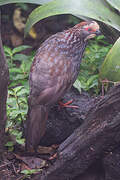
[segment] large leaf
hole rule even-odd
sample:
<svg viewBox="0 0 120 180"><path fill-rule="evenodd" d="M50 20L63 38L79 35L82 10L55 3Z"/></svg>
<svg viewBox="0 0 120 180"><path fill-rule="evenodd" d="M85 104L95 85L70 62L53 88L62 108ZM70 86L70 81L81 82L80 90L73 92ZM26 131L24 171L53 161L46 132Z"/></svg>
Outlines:
<svg viewBox="0 0 120 180"><path fill-rule="evenodd" d="M120 18L118 14L117 14L113 11L111 11L109 4L104 1L106 0L98 0L100 1L92 0L63 0L65 1L58 0L54 0L37 8L31 13L28 19L25 30L25 34L29 32L30 28L37 22L44 18L55 15L64 14L72 14L78 17L84 16L87 17L91 18L104 22L109 25L119 30L120 32Z"/></svg>
<svg viewBox="0 0 120 180"><path fill-rule="evenodd" d="M50 0L0 0L0 6L3 5L13 3L27 3L40 4L46 3L52 1Z"/></svg>
<svg viewBox="0 0 120 180"><path fill-rule="evenodd" d="M119 11L120 11L120 0L106 0L109 4Z"/></svg>
<svg viewBox="0 0 120 180"><path fill-rule="evenodd" d="M99 77L103 80L106 79L110 81L114 81L115 82L120 81L120 38L119 38L111 49L108 53L105 59L101 68Z"/></svg>

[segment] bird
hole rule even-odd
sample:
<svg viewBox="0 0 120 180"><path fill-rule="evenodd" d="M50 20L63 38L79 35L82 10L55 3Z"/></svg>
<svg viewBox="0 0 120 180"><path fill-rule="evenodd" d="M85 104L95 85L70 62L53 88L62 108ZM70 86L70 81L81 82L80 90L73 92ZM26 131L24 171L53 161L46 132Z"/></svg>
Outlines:
<svg viewBox="0 0 120 180"><path fill-rule="evenodd" d="M28 110L26 122L25 135L26 141L25 146L27 151L32 148L35 150L37 149L41 139L45 133L49 110L51 106L62 98L66 92L70 89L77 78L80 70L80 65L82 60L83 54L89 39L93 38L98 35L100 35L100 29L99 24L95 21L84 21L77 24L71 28L55 34L51 36L41 44L40 48L37 51L30 69L29 79L29 83L30 91L28 99Z"/></svg>

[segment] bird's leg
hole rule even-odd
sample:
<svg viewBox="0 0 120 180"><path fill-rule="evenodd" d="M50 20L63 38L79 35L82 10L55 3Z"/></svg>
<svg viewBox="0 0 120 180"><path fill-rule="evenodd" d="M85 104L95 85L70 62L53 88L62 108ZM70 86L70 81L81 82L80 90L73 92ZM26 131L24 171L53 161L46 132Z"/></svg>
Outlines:
<svg viewBox="0 0 120 180"><path fill-rule="evenodd" d="M54 160L58 157L58 153L57 150L59 147L59 145L58 144L54 144L51 146L54 151L57 151L51 155L48 160L51 160L49 161Z"/></svg>
<svg viewBox="0 0 120 180"><path fill-rule="evenodd" d="M62 108L66 107L71 108L80 108L78 106L70 105L73 101L73 99L71 100L67 101L69 102L64 103L60 101L59 102L60 107Z"/></svg>
<svg viewBox="0 0 120 180"><path fill-rule="evenodd" d="M49 161L57 159L58 155L57 151L56 153L51 156L50 156L48 160L51 160Z"/></svg>

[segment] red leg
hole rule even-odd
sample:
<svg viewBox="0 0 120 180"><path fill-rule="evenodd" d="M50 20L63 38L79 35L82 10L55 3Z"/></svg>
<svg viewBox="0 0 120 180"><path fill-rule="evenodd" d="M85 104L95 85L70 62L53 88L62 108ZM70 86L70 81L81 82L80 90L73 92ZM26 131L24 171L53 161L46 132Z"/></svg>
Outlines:
<svg viewBox="0 0 120 180"><path fill-rule="evenodd" d="M53 154L53 155L49 157L49 160L53 160L57 159L57 157L58 153L57 153Z"/></svg>
<svg viewBox="0 0 120 180"><path fill-rule="evenodd" d="M59 104L61 108L67 107L72 108L80 108L77 106L69 105L74 101L72 100L69 101L65 103L61 103L63 102L59 101Z"/></svg>

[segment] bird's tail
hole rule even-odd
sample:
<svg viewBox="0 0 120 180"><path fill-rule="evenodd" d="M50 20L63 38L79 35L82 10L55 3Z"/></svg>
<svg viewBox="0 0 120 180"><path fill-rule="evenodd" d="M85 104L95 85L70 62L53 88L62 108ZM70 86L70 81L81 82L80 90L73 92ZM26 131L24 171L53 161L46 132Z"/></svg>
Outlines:
<svg viewBox="0 0 120 180"><path fill-rule="evenodd" d="M26 141L26 145L25 143L26 150L30 150L32 148L36 149L39 144L40 142L40 140L44 134L46 129L46 121L48 117L48 107L47 107L44 105L39 105L31 107L29 104L29 107L27 117L25 131Z"/></svg>

